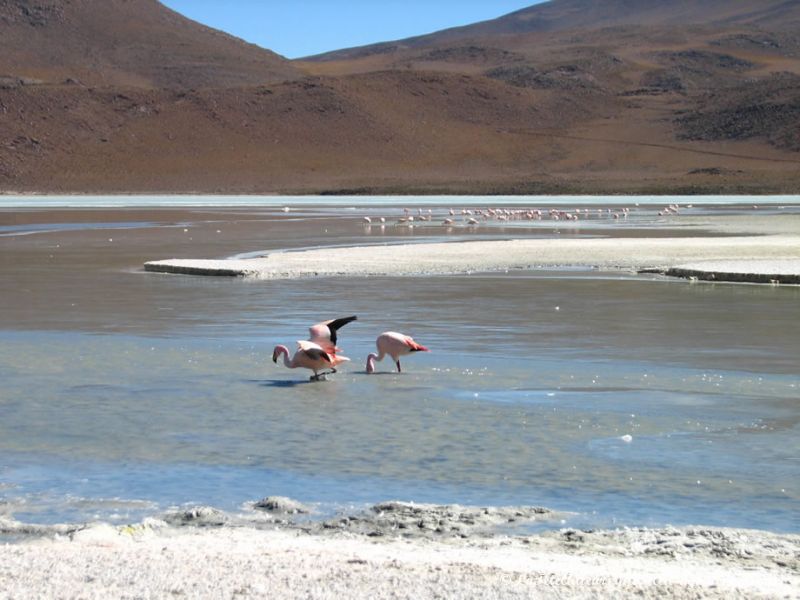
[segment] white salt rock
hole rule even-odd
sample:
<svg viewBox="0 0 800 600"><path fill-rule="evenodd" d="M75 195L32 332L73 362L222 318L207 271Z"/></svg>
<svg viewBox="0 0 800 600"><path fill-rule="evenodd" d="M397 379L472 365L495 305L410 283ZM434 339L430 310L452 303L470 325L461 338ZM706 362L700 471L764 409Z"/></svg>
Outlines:
<svg viewBox="0 0 800 600"><path fill-rule="evenodd" d="M71 534L70 539L74 542L90 545L101 546L110 546L119 544L123 541L118 530L114 527L108 524L103 523L101 524L94 524L74 532Z"/></svg>

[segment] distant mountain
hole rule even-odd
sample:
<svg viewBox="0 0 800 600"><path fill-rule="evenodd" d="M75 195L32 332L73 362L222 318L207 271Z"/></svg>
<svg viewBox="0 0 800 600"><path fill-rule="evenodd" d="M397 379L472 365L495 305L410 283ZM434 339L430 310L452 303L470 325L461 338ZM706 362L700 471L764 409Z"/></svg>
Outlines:
<svg viewBox="0 0 800 600"><path fill-rule="evenodd" d="M90 85L115 85L170 88L212 87L259 84L298 78L298 71L283 57L216 30L203 26L176 13L154 0L0 0L0 77L59 83L69 80Z"/></svg>
<svg viewBox="0 0 800 600"><path fill-rule="evenodd" d="M800 179L800 0L552 0L497 19L406 40L335 52L312 60L292 61L181 17L154 0L0 0L0 192L403 193L798 193Z"/></svg>
<svg viewBox="0 0 800 600"><path fill-rule="evenodd" d="M497 19L461 28L448 30L450 35L474 35L591 29L628 25L692 25L741 24L791 28L800 16L800 3L794 0L672 0L552 0L510 14Z"/></svg>
<svg viewBox="0 0 800 600"><path fill-rule="evenodd" d="M305 60L342 60L406 49L435 46L460 40L467 40L490 36L532 33L564 32L575 30L590 30L631 25L651 26L702 25L708 26L721 25L728 27L735 25L764 27L771 30L796 31L800 28L800 2L796 0L549 0L495 19L406 39L335 51L310 57Z"/></svg>

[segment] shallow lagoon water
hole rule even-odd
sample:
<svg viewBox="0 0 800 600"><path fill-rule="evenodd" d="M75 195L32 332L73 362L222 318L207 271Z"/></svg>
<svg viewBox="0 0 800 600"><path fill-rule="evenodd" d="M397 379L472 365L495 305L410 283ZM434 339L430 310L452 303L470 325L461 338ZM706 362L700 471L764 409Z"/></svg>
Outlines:
<svg viewBox="0 0 800 600"><path fill-rule="evenodd" d="M688 524L728 525L798 532L800 491L799 288L699 284L638 276L579 271L412 278L326 279L271 282L144 274L140 264L178 252L219 256L263 248L367 241L357 217L320 221L297 220L299 231L273 222L271 215L244 225L240 214L221 211L218 217L162 222L151 213L140 229L61 231L3 239L0 269L7 287L0 325L0 512L24 522L132 521L186 504L205 504L232 511L266 495L286 495L317 506L322 515L344 507L395 499L443 503L545 506L568 513L566 523L590 526ZM287 370L269 361L275 343L294 344L317 319L358 313L359 320L342 330L341 344L353 361L327 382L310 383L305 372ZM407 331L434 351L405 359L403 375L392 373L388 361L379 364L379 376L366 376L363 365L376 334L385 329ZM115 214L108 223L129 222L130 215Z"/></svg>

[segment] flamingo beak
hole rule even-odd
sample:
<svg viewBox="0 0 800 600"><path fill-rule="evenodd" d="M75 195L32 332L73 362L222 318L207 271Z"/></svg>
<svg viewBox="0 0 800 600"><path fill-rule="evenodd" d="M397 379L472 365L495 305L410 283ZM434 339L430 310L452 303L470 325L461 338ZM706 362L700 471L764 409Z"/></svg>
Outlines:
<svg viewBox="0 0 800 600"><path fill-rule="evenodd" d="M278 352L277 349L273 351L272 359L274 363L277 363L278 356Z"/></svg>

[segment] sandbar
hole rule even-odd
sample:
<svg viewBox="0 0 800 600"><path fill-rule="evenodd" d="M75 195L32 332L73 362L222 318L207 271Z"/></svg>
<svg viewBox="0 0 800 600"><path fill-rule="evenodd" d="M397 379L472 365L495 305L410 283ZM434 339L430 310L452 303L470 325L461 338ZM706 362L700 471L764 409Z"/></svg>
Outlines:
<svg viewBox="0 0 800 600"><path fill-rule="evenodd" d="M787 259L781 260L750 260L711 260L679 265L665 269L663 273L668 276L687 278L693 280L774 284L789 284L796 285L800 284L800 260Z"/></svg>
<svg viewBox="0 0 800 600"><path fill-rule="evenodd" d="M174 259L151 261L144 264L147 271L170 273L241 276L265 279L353 276L404 276L439 275L571 267L634 271L649 269L665 270L683 264L709 260L740 261L758 259L760 268L770 274L777 268L794 272L800 264L800 235L769 235L714 237L540 239L521 239L490 241L445 242L315 249L292 252L274 252L258 258L232 260Z"/></svg>

